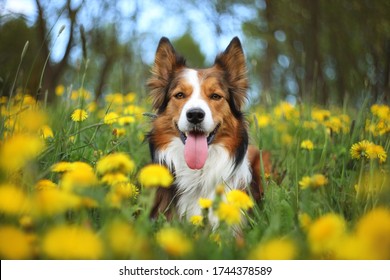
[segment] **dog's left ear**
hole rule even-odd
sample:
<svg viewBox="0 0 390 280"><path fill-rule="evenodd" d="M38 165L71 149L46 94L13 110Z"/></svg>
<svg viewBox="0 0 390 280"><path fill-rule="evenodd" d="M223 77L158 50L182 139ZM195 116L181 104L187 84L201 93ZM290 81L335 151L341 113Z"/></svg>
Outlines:
<svg viewBox="0 0 390 280"><path fill-rule="evenodd" d="M231 41L227 47L224 52L218 55L215 60L215 65L220 67L224 71L226 75L227 81L229 85L229 90L230 98L232 98L237 109L240 111L246 99L247 94L248 84L246 62L243 50L240 41L238 37L234 37Z"/></svg>

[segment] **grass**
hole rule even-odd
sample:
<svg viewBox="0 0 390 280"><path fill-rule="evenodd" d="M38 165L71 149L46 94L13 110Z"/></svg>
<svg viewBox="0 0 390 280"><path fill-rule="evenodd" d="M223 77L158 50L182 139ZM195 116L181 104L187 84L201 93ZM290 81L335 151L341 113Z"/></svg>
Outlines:
<svg viewBox="0 0 390 280"><path fill-rule="evenodd" d="M84 89L73 90L69 87L58 87L57 103L39 104L21 89L12 99L1 98L0 153L0 254L2 259L206 259L390 259L390 190L389 163L386 159L390 146L390 109L387 105L364 106L357 112L348 108L321 108L302 104L294 106L281 102L270 107L252 107L247 113L250 126L251 142L262 150L271 151L275 169L274 174L263 174L264 198L247 213L243 211L247 221L239 234L232 234L232 225L223 220L217 230L212 230L205 217L208 210L204 210L203 224L195 225L189 221L174 220L168 221L161 215L156 221L149 218L155 190L139 180L138 174L150 161L148 146L143 140L150 127L150 120L142 114L148 112L151 105L136 94L108 94L100 104L92 102L92 95ZM370 141L369 148L362 148L357 155L351 154L352 145L363 140ZM83 109L89 115L84 121L74 121L71 117L75 109ZM167 179L156 170L149 178L158 181ZM122 155L117 158L104 161L109 154ZM221 204L216 201L212 204L217 212ZM310 141L311 145L302 146L302 141ZM234 213L234 212L225 213L230 219Z"/></svg>

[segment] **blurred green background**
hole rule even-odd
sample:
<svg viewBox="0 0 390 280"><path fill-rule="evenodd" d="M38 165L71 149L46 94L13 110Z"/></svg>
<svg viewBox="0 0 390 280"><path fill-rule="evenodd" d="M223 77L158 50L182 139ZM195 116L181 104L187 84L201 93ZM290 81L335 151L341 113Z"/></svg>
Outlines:
<svg viewBox="0 0 390 280"><path fill-rule="evenodd" d="M0 96L9 95L12 89L22 88L41 99L46 92L49 100L55 99L54 89L58 84L71 85L77 89L85 73L84 87L94 93L96 99L109 92L126 92L133 91L142 96L147 94L145 86L156 47L161 36L169 37L177 50L187 57L188 65L195 67L204 67L212 65L215 55L226 47L233 36L240 36L247 58L251 84L250 95L251 104L267 104L279 100L286 100L292 103L305 102L327 105L338 105L359 106L367 97L370 102L390 102L390 0L298 0L294 1L280 0L207 1L109 0L0 0ZM28 40L28 48L22 53Z"/></svg>

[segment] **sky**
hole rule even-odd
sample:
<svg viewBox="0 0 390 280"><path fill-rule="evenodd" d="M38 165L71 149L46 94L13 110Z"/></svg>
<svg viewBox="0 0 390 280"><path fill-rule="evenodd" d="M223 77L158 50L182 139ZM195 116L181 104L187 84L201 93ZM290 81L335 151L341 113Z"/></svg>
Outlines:
<svg viewBox="0 0 390 280"><path fill-rule="evenodd" d="M144 7L141 11L144 11L138 15L139 19L137 29L141 32L147 32L152 35L143 39L143 48L142 58L145 63L149 64L153 62L156 47L159 39L163 36L173 39L179 37L187 31L187 25L184 23L181 15L171 15L167 16L170 12L165 10L166 8L157 4L152 0L140 1ZM224 34L216 41L213 32L208 24L204 14L197 10L191 10L187 15L192 24L190 26L194 37L196 41L201 42L200 46L202 51L205 54L207 63L212 63L217 53L223 51L233 37L242 35L237 27L232 21L225 21L232 26L227 26L227 30L232 32ZM4 0L3 6L5 13L17 13L24 14L27 18L28 22L32 24L36 18L36 6L34 0ZM64 24L65 30L55 40L52 50L52 58L55 62L62 57L69 34L68 28L68 22L60 19L53 27L53 34L57 34ZM132 7L132 1L123 1L121 7L123 13L129 12L135 7ZM241 7L238 10L242 16L247 18L251 16L250 11ZM83 23L83 16L80 16L79 22ZM72 56L79 56L76 50ZM0 10L2 5L0 0ZM76 0L73 2L78 2L81 0ZM94 10L94 7L89 8Z"/></svg>

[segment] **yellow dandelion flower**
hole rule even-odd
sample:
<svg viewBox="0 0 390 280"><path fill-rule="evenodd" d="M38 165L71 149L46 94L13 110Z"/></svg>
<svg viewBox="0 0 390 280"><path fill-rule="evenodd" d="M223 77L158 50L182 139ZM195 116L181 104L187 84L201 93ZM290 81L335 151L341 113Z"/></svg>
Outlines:
<svg viewBox="0 0 390 280"><path fill-rule="evenodd" d="M318 125L317 122L311 121L304 121L303 123L303 127L307 129L316 129Z"/></svg>
<svg viewBox="0 0 390 280"><path fill-rule="evenodd" d="M4 141L0 147L0 168L10 172L18 170L26 164L36 158L43 150L45 146L43 140L39 136L35 136L24 134L15 134Z"/></svg>
<svg viewBox="0 0 390 280"><path fill-rule="evenodd" d="M281 141L283 145L288 145L292 144L293 141L293 137L291 135L287 133L283 133L281 136Z"/></svg>
<svg viewBox="0 0 390 280"><path fill-rule="evenodd" d="M217 215L220 220L225 222L229 225L235 225L240 224L241 220L241 215L240 208L233 204L229 203L221 202L218 207L217 211L216 212Z"/></svg>
<svg viewBox="0 0 390 280"><path fill-rule="evenodd" d="M22 112L18 115L18 120L17 120L20 127L19 129L21 129L28 132L32 132L35 133L40 131L43 126L47 123L47 117L46 113L40 110L33 109L29 109Z"/></svg>
<svg viewBox="0 0 390 280"><path fill-rule="evenodd" d="M211 208L212 204L213 203L211 199L204 198L200 198L198 202L201 209L207 209Z"/></svg>
<svg viewBox="0 0 390 280"><path fill-rule="evenodd" d="M351 157L354 159L369 158L368 149L369 151L370 146L374 145L373 144L373 143L366 140L364 140L357 143L353 144L350 150Z"/></svg>
<svg viewBox="0 0 390 280"><path fill-rule="evenodd" d="M240 209L247 210L250 208L252 208L254 205L253 200L244 192L240 190L232 190L226 195L227 199L228 202L233 204L240 208Z"/></svg>
<svg viewBox="0 0 390 280"><path fill-rule="evenodd" d="M367 152L368 156L370 159L374 159L378 158L380 163L384 163L385 162L387 158L387 154L383 147L379 145L372 144L367 148Z"/></svg>
<svg viewBox="0 0 390 280"><path fill-rule="evenodd" d="M48 125L45 125L41 127L40 132L41 136L45 139L52 138L54 138L54 134L52 130Z"/></svg>
<svg viewBox="0 0 390 280"><path fill-rule="evenodd" d="M258 115L256 116L257 122L259 127L262 128L269 126L271 122L271 117L269 115L261 114L262 115Z"/></svg>
<svg viewBox="0 0 390 280"><path fill-rule="evenodd" d="M107 225L107 227L104 233L106 237L108 247L114 255L114 258L124 258L141 259L148 258L150 249L147 241L139 234L135 230L132 225L127 222L116 220Z"/></svg>
<svg viewBox="0 0 390 280"><path fill-rule="evenodd" d="M287 102L281 102L279 105L274 108L274 113L277 118L285 118L286 120L290 120L299 116L299 112L294 108L294 106Z"/></svg>
<svg viewBox="0 0 390 280"><path fill-rule="evenodd" d="M190 221L193 225L198 226L203 226L203 216L199 215L195 215L190 217Z"/></svg>
<svg viewBox="0 0 390 280"><path fill-rule="evenodd" d="M130 92L124 96L124 99L125 103L132 103L136 100L137 94L133 92Z"/></svg>
<svg viewBox="0 0 390 280"><path fill-rule="evenodd" d="M65 89L64 85L59 84L61 85L56 86L55 91L56 96L61 96L65 93Z"/></svg>
<svg viewBox="0 0 390 280"><path fill-rule="evenodd" d="M57 184L51 181L52 180L44 179L40 179L35 185L35 190L39 190L37 191L51 189L56 189L58 188Z"/></svg>
<svg viewBox="0 0 390 280"><path fill-rule="evenodd" d="M151 164L146 166L141 169L138 175L138 180L141 185L147 188L156 187L162 187L169 188L173 182L173 177L169 170L164 166L156 164Z"/></svg>
<svg viewBox="0 0 390 280"><path fill-rule="evenodd" d="M83 109L75 109L71 115L71 119L75 122L81 122L87 119L88 117L88 112Z"/></svg>
<svg viewBox="0 0 390 280"><path fill-rule="evenodd" d="M192 251L192 244L180 230L173 228L165 228L156 233L156 238L157 244L168 254L174 257L182 257L186 255Z"/></svg>
<svg viewBox="0 0 390 280"><path fill-rule="evenodd" d="M276 238L262 244L257 245L251 252L248 259L265 260L291 260L296 258L298 253L298 248L292 240L284 238L283 239L279 238Z"/></svg>
<svg viewBox="0 0 390 280"><path fill-rule="evenodd" d="M300 147L303 149L309 150L309 151L314 149L314 145L312 141L310 140L305 140L301 142Z"/></svg>
<svg viewBox="0 0 390 280"><path fill-rule="evenodd" d="M88 103L86 107L86 110L90 113L95 112L97 110L98 106L96 102L95 101L91 101L93 102Z"/></svg>
<svg viewBox="0 0 390 280"><path fill-rule="evenodd" d="M111 112L107 113L104 117L104 123L109 125L113 124L117 122L119 118L119 115L116 113L114 112Z"/></svg>
<svg viewBox="0 0 390 280"><path fill-rule="evenodd" d="M384 120L389 118L390 114L390 107L386 105L382 104L373 104L375 105L371 106L371 110L372 114Z"/></svg>
<svg viewBox="0 0 390 280"><path fill-rule="evenodd" d="M333 213L329 213L319 218L313 222L310 226L307 234L308 242L310 246L311 251L316 255L321 255L325 257L331 256L333 252L344 238L346 233L346 224L343 218L339 215Z"/></svg>
<svg viewBox="0 0 390 280"><path fill-rule="evenodd" d="M44 189L36 193L33 198L34 214L38 216L48 216L60 214L72 209L78 209L81 205L81 198L72 193L61 190L56 188L50 189Z"/></svg>
<svg viewBox="0 0 390 280"><path fill-rule="evenodd" d="M80 187L81 188L92 187L98 184L98 180L93 169L89 164L82 162L72 162L72 169L64 173L60 181L60 185L63 189L68 191L73 190Z"/></svg>
<svg viewBox="0 0 390 280"><path fill-rule="evenodd" d="M51 170L53 172L61 173L70 171L74 169L74 164L73 166L71 162L59 162L52 165Z"/></svg>
<svg viewBox="0 0 390 280"><path fill-rule="evenodd" d="M118 119L118 124L122 126L128 125L134 123L135 123L136 120L134 116L123 116Z"/></svg>
<svg viewBox="0 0 390 280"><path fill-rule="evenodd" d="M29 259L33 258L34 254L34 249L28 234L25 233L19 229L13 226L0 226L0 259Z"/></svg>
<svg viewBox="0 0 390 280"><path fill-rule="evenodd" d="M100 259L103 255L103 246L102 242L96 233L89 229L79 226L61 225L49 230L43 238L42 243L42 251L49 259Z"/></svg>
<svg viewBox="0 0 390 280"><path fill-rule="evenodd" d="M126 129L122 128L114 128L112 132L113 135L117 137L120 137L126 135Z"/></svg>
<svg viewBox="0 0 390 280"><path fill-rule="evenodd" d="M135 164L128 155L124 153L118 152L119 153L114 153L107 155L99 160L96 165L96 169L98 174L104 175L104 174L117 172L125 174L129 174L130 173L134 170Z"/></svg>
<svg viewBox="0 0 390 280"><path fill-rule="evenodd" d="M313 120L318 121L316 122L322 123L326 120L331 116L331 112L329 110L319 109L313 109L311 115Z"/></svg>
<svg viewBox="0 0 390 280"><path fill-rule="evenodd" d="M298 220L301 228L306 232L307 232L312 222L312 220L310 216L306 213L300 213L298 216Z"/></svg>
<svg viewBox="0 0 390 280"><path fill-rule="evenodd" d="M334 258L342 260L371 260L376 258L376 253L371 250L366 242L358 237L354 234L350 234L345 237L335 249L334 252Z"/></svg>
<svg viewBox="0 0 390 280"><path fill-rule="evenodd" d="M27 229L31 229L34 224L34 222L33 218L29 215L23 215L19 220L19 224L22 228Z"/></svg>
<svg viewBox="0 0 390 280"><path fill-rule="evenodd" d="M356 234L359 239L367 244L373 254L375 259L390 259L390 209L383 207L379 207L372 210L360 218L356 226Z"/></svg>
<svg viewBox="0 0 390 280"><path fill-rule="evenodd" d="M302 189L313 188L318 188L323 186L327 184L328 182L328 180L324 175L320 174L314 174L313 176L309 177L307 176L303 177L299 183Z"/></svg>
<svg viewBox="0 0 390 280"><path fill-rule="evenodd" d="M125 174L118 172L114 172L116 173L107 173L102 177L101 182L113 186L119 183L125 183L129 182L129 180L128 176L124 175Z"/></svg>
<svg viewBox="0 0 390 280"><path fill-rule="evenodd" d="M133 198L137 196L139 192L137 187L129 182L124 182L126 183L119 183L114 185L113 187L113 191L122 198L125 199Z"/></svg>
<svg viewBox="0 0 390 280"><path fill-rule="evenodd" d="M0 185L0 213L11 215L18 215L28 212L30 204L27 195L19 188L13 185L6 184L4 185Z"/></svg>

